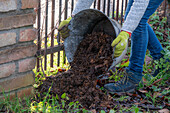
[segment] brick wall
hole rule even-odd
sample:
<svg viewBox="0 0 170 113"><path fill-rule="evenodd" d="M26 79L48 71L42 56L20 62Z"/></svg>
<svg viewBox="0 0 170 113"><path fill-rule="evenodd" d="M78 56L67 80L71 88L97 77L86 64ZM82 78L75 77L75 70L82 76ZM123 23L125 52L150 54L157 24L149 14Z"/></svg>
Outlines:
<svg viewBox="0 0 170 113"><path fill-rule="evenodd" d="M33 89L32 85L34 82L34 75L32 71L32 70L35 66L36 61L35 57L34 57L37 50L37 49L36 45L32 42L37 38L37 30L33 28L33 24L35 23L36 15L34 11L34 9L38 4L38 0L0 0L0 98L4 97L3 96L2 92L5 92L6 95L10 95L10 99L16 96L21 97L25 95L29 95L33 93Z"/></svg>

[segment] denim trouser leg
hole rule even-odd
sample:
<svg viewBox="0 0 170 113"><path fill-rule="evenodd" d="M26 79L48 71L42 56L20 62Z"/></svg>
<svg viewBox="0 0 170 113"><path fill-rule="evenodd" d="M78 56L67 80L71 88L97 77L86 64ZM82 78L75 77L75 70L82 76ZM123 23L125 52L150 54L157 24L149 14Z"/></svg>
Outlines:
<svg viewBox="0 0 170 113"><path fill-rule="evenodd" d="M153 58L155 60L160 59L162 56L161 52L163 49L160 43L155 34L153 30L150 26L151 25L147 24L148 32L149 39L148 42L148 47L147 47L150 52L150 54Z"/></svg>
<svg viewBox="0 0 170 113"><path fill-rule="evenodd" d="M138 26L132 34L131 41L131 50L130 63L128 68L136 72L140 72L140 74L143 70L143 67L145 55L147 48L148 48L151 54L154 59L158 59L163 55L159 52L162 50L163 50L161 45L158 40L155 34L147 22L149 18L155 11L161 3L164 0L150 0L149 4ZM125 18L126 18L130 9L133 4L134 0L129 0L129 2L126 11Z"/></svg>

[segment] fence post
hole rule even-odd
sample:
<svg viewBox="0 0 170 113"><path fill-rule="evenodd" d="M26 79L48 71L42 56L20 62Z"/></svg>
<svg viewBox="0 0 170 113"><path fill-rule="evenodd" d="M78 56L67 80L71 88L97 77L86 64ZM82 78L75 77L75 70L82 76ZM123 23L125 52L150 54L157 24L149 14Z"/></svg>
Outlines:
<svg viewBox="0 0 170 113"><path fill-rule="evenodd" d="M51 38L51 47L54 47L54 29L53 31L54 27L54 22L55 18L54 20L55 16L55 0L52 0L52 11L51 24L51 31L52 29ZM53 65L54 57L53 59L54 53L52 53L51 56L50 67L53 67Z"/></svg>
<svg viewBox="0 0 170 113"><path fill-rule="evenodd" d="M97 7L98 10L100 10L100 4L101 0L98 0Z"/></svg>
<svg viewBox="0 0 170 113"><path fill-rule="evenodd" d="M116 17L117 22L119 18L119 0L117 0L117 4Z"/></svg>
<svg viewBox="0 0 170 113"><path fill-rule="evenodd" d="M42 50L41 49L41 42L40 35L41 27L40 29L41 23L41 0L38 0L38 4L37 17L37 22L38 36L38 51ZM37 72L41 71L39 70L40 68L40 59L41 58L37 57Z"/></svg>

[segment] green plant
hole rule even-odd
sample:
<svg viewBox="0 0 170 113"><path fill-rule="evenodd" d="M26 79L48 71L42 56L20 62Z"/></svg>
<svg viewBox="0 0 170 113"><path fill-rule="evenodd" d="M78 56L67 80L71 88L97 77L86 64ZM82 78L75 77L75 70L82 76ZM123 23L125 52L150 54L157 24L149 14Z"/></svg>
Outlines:
<svg viewBox="0 0 170 113"><path fill-rule="evenodd" d="M153 93L149 92L147 94L146 92L146 97L148 101L149 102L154 104L155 106L156 100L156 96L154 95L153 97L152 94ZM151 101L148 100L151 99Z"/></svg>
<svg viewBox="0 0 170 113"><path fill-rule="evenodd" d="M128 96L122 96L119 98L115 100L119 101L123 102L121 101L127 101Z"/></svg>
<svg viewBox="0 0 170 113"><path fill-rule="evenodd" d="M132 106L130 111L134 112L135 113L143 113L138 111L140 110L139 107L137 105L133 105L135 106Z"/></svg>
<svg viewBox="0 0 170 113"><path fill-rule="evenodd" d="M18 98L18 97L11 99L10 100L10 95L5 95L7 94L3 93L4 97L4 99L1 99L0 104L0 112L12 112L17 113L30 112L29 106L30 107L31 100L30 98L32 97L26 97L26 96L22 99Z"/></svg>
<svg viewBox="0 0 170 113"><path fill-rule="evenodd" d="M151 85L152 83L158 79L163 78L164 80L164 81L168 79L170 77L170 73L169 68L170 68L170 64L167 60L169 59L170 61L170 51L166 49L164 49L166 50L161 53L164 54L164 57L159 60L156 60L154 61L155 69L159 69L157 68L162 69L157 75L157 76L151 79L147 84L147 86Z"/></svg>
<svg viewBox="0 0 170 113"><path fill-rule="evenodd" d="M100 113L107 113L103 110L102 109Z"/></svg>
<svg viewBox="0 0 170 113"><path fill-rule="evenodd" d="M117 112L113 109L112 109L108 112L110 113L114 113Z"/></svg>
<svg viewBox="0 0 170 113"><path fill-rule="evenodd" d="M110 70L112 74L113 75L109 76L110 81L111 80L114 80L116 82L120 80L123 76L122 72L121 74L116 68L116 71L114 72L111 70Z"/></svg>
<svg viewBox="0 0 170 113"><path fill-rule="evenodd" d="M149 23L155 32L156 35L159 40L163 45L164 46L168 46L169 44L169 42L168 42L170 39L170 28L168 27L167 18L167 17L160 16L158 13L159 12L155 12L151 17L150 16Z"/></svg>
<svg viewBox="0 0 170 113"><path fill-rule="evenodd" d="M41 99L42 100L38 102L36 101L32 102L31 105L30 110L33 112L41 112L45 113L58 112L65 112L69 113L78 112L88 113L89 111L85 109L80 105L82 104L79 104L79 101L73 102L69 102L69 98L66 93L64 93L60 96L62 97L60 99L59 97L56 93L56 96L50 95L50 87L49 90L46 94L46 96Z"/></svg>

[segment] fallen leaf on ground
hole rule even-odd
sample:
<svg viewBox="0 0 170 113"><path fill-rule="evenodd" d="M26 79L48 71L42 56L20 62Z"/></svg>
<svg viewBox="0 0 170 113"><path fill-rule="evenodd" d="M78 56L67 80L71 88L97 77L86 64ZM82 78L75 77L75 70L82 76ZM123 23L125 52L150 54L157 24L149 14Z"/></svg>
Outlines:
<svg viewBox="0 0 170 113"><path fill-rule="evenodd" d="M94 109L90 111L93 113L97 113L95 109Z"/></svg>
<svg viewBox="0 0 170 113"><path fill-rule="evenodd" d="M148 91L146 90L141 90L140 88L139 92L144 93L148 93Z"/></svg>
<svg viewBox="0 0 170 113"><path fill-rule="evenodd" d="M169 110L167 109L163 109L158 111L160 113L169 113Z"/></svg>
<svg viewBox="0 0 170 113"><path fill-rule="evenodd" d="M153 97L158 98L156 97L161 96L161 93L159 92L154 92Z"/></svg>

